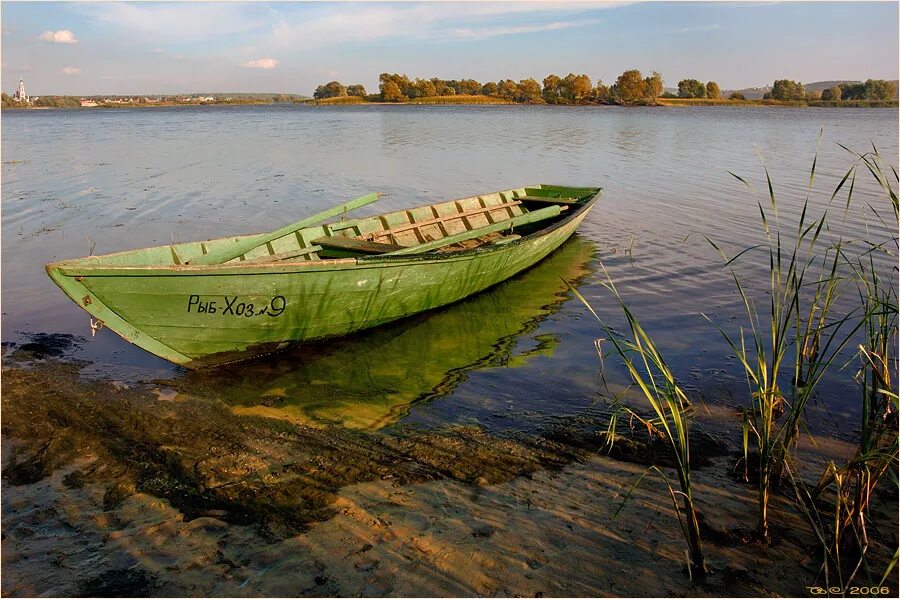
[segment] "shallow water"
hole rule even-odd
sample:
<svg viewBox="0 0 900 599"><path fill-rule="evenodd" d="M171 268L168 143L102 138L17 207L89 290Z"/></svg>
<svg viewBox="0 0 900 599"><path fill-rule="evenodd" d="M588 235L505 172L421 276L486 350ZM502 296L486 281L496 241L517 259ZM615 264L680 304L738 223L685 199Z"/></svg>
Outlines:
<svg viewBox="0 0 900 599"><path fill-rule="evenodd" d="M803 201L820 130L822 134L813 203L822 208L853 158L835 142L864 152L874 144L890 163L897 165L897 111L889 109L648 108L491 106L487 107L428 106L314 107L289 105L121 110L9 111L2 116L2 338L17 343L36 333L69 333L87 338L72 355L92 362L91 371L122 380L164 379L183 392L215 389L235 410L297 420L371 428L476 423L495 430L539 430L557 419L591 412L603 391L593 341L601 331L559 278L573 281L603 316L620 325L619 310L604 287L601 262L686 385L711 403L739 403L746 395L740 372L721 336L703 315L732 333L742 322L742 309L729 276L704 235L719 241L732 254L761 240L757 198L766 201L763 161L771 172L784 220L791 221ZM386 194L379 203L359 211L365 214L538 182L604 186L604 196L572 242L545 263L480 296L380 330L202 374L190 373L136 349L107 330L90 340L87 317L47 279L42 265L53 260L179 241L270 229L339 201L375 190ZM878 238L884 232L863 201L881 202L868 175L860 174L849 213L835 204L836 230L851 238ZM821 388L831 417L817 425L848 432L856 408L847 371ZM749 253L745 271L752 286L764 284L764 255ZM625 381L612 365L606 380L614 389ZM728 170L753 183L760 195L750 193Z"/></svg>
<svg viewBox="0 0 900 599"><path fill-rule="evenodd" d="M792 223L804 198L819 131L824 129L812 205L821 210L851 162L836 142L865 151L873 142L890 163L897 164L897 111L840 109L441 107L311 107L291 105L123 110L23 111L4 113L2 133L3 583L4 596L420 596L799 595L822 580L818 561L808 556L816 541L786 496L772 497L778 542L769 547L745 543L754 520L754 488L737 479L736 408L748 395L735 359L706 315L731 334L744 322L740 300L707 235L732 254L761 240L757 200L728 170L748 179L766 203L762 157L772 174L783 220ZM463 302L367 332L213 370L190 372L157 359L104 330L91 339L86 315L49 282L42 265L54 259L274 228L341 200L377 190L387 194L364 214L538 182L603 185L605 195L574 238L534 268ZM666 468L672 457L640 431L604 447L609 397L628 385L616 360L607 357L602 378L593 340L603 333L568 287L578 287L602 317L621 329L621 310L603 285L607 272L660 347L682 384L704 404L696 413L704 429L725 435L692 435L693 478L711 575L702 588L681 575L684 547L662 479L644 476L650 463ZM803 476L816 481L824 460L847 457L856 414L852 364L824 382L811 414L811 435L800 440ZM887 233L865 204L883 201L863 172L846 215L843 194L834 201L831 236L877 240ZM870 560L881 573L896 547L896 495L882 488L873 505ZM749 251L740 270L752 294L764 301L766 255Z"/></svg>

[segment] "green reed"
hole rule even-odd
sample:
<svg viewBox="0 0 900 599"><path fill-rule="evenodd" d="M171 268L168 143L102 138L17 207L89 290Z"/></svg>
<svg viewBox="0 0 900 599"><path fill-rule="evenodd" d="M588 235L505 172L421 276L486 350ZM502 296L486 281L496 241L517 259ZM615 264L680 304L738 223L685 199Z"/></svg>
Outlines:
<svg viewBox="0 0 900 599"><path fill-rule="evenodd" d="M858 346L859 367L856 376L861 395L861 417L859 437L854 455L842 464L829 463L812 492L800 481L794 480L795 491L801 507L812 525L824 552L823 568L827 582L836 577L842 588L851 582L862 568L867 571L866 556L869 546L867 527L869 509L876 485L893 467L895 483L898 458L898 391L896 385L898 326L898 296L895 281L898 267L893 268L889 279L885 280L877 270L875 256L880 253L896 262L900 243L897 193L883 167L876 148L871 153L856 154L857 160L844 177L832 197L850 180L846 209L851 205L857 168L864 166L879 184L892 209L893 220L881 213L876 205L868 204L870 210L894 235L887 242L876 244L866 240L867 249L859 254L844 256L856 284L859 301L864 310L862 321L862 342ZM823 514L816 502L827 493L835 498L828 514ZM896 563L896 553L882 579L882 583ZM899 180L896 169L891 167L894 184Z"/></svg>
<svg viewBox="0 0 900 599"><path fill-rule="evenodd" d="M751 405L742 415L745 473L748 468L750 442L754 444L758 461L756 467L758 494L757 534L762 541L769 540L769 520L768 507L773 485L779 481L796 445L806 406L827 371L850 340L855 329L852 313L833 319L834 306L844 284L840 271L843 241L826 242L822 235L827 229L827 209L818 217L810 217L810 194L814 183L817 154L810 170L807 194L795 229L783 224L773 182L765 166L768 201L757 200L765 242L745 249L730 260L714 241L708 240L722 254L740 296L748 322L748 328L741 327L737 336L720 331L741 364L750 390ZM735 267L747 253L760 248L767 252L769 277L765 310L761 312ZM753 186L740 176L730 173L754 193ZM782 389L789 372L791 376L787 392Z"/></svg>
<svg viewBox="0 0 900 599"><path fill-rule="evenodd" d="M624 302L607 272L607 281L603 285L613 293L623 311L630 329L630 338L623 338L606 324L578 290L570 286L571 290L599 322L616 353L623 361L634 384L652 408L655 418L645 418L626 406L619 407L647 427L648 431L669 443L674 453L679 490L675 490L663 472L655 466L650 468L662 476L668 486L678 520L687 545L688 567L691 576L704 577L706 570L697 515L694 503L691 481L690 450L690 421L691 403L679 385L656 345ZM607 439L612 444L615 434L615 424L607 432ZM596 347L602 361L603 355L601 348L602 340L597 340ZM680 495L682 506L678 505Z"/></svg>

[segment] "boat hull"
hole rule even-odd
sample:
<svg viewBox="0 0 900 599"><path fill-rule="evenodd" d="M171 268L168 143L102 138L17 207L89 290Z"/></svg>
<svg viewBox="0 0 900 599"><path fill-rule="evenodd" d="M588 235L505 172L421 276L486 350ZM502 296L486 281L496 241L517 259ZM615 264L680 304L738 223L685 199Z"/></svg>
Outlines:
<svg viewBox="0 0 900 599"><path fill-rule="evenodd" d="M86 311L127 340L163 358L191 369L245 359L283 348L292 343L341 336L456 302L505 280L539 262L568 239L591 210L593 200L554 226L504 245L487 246L463 252L290 263L204 267L109 267L47 266L51 278Z"/></svg>

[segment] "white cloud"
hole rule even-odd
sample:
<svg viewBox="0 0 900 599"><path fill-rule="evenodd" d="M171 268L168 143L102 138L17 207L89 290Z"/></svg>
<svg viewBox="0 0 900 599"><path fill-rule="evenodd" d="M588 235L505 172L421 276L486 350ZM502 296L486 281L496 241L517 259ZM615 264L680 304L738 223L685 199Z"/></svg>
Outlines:
<svg viewBox="0 0 900 599"><path fill-rule="evenodd" d="M501 35L510 35L567 28L599 22L585 19L578 22L571 19L560 21L558 16L580 14L626 5L630 2L468 2L462 3L434 2L392 4L334 5L319 13L295 22L282 18L272 29L272 40L281 47L311 47L339 42L362 42L386 39L416 39L442 41L461 39L480 39ZM518 23L514 25L495 24L515 17L530 19L536 23ZM548 24L547 19L558 18Z"/></svg>
<svg viewBox="0 0 900 599"><path fill-rule="evenodd" d="M81 73L81 69L77 67L75 67L67 66L67 67L62 68L61 73L67 75L76 75Z"/></svg>
<svg viewBox="0 0 900 599"><path fill-rule="evenodd" d="M111 25L126 32L136 32L151 38L155 41L196 41L225 36L253 29L263 24L257 14L260 9L252 4L231 2L217 3L196 2L174 3L163 3L149 2L127 3L98 2L94 3L76 3L72 9L87 15L97 21Z"/></svg>
<svg viewBox="0 0 900 599"><path fill-rule="evenodd" d="M596 24L601 20L581 20L579 21L564 21L538 25L530 25L503 27L503 26L494 27L472 28L458 28L450 31L454 37L465 39L485 39L498 36L511 35L549 31L555 31Z"/></svg>
<svg viewBox="0 0 900 599"><path fill-rule="evenodd" d="M39 37L39 39L46 42L66 44L73 44L78 42L78 41L72 31L66 30L51 31L49 30L42 33Z"/></svg>
<svg viewBox="0 0 900 599"><path fill-rule="evenodd" d="M682 28L675 31L677 33L700 32L705 31L709 31L716 30L720 28L720 24L710 24L706 25L702 25Z"/></svg>
<svg viewBox="0 0 900 599"><path fill-rule="evenodd" d="M253 60L241 64L241 66L249 68L255 68L268 70L273 69L279 64L278 60L271 58L261 58Z"/></svg>

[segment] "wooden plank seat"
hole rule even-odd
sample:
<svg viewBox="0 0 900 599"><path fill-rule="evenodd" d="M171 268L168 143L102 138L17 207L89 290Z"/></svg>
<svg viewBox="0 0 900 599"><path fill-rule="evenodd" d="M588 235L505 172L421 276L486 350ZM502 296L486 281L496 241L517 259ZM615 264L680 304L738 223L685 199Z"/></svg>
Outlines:
<svg viewBox="0 0 900 599"><path fill-rule="evenodd" d="M511 207L521 205L522 201L511 201L494 205L484 206L480 208L459 212L457 212L434 218L413 222L382 230L369 232L367 236L372 239L383 237L389 237L398 233L425 226L444 223L449 221L510 208Z"/></svg>
<svg viewBox="0 0 900 599"><path fill-rule="evenodd" d="M403 249L405 246L368 241L354 238L338 236L325 236L313 240L313 243L324 248L348 251L365 254L373 255L389 253Z"/></svg>
<svg viewBox="0 0 900 599"><path fill-rule="evenodd" d="M573 205L581 203L577 198L559 198L535 196L521 196L516 199L523 201L534 202L548 204L558 204Z"/></svg>

